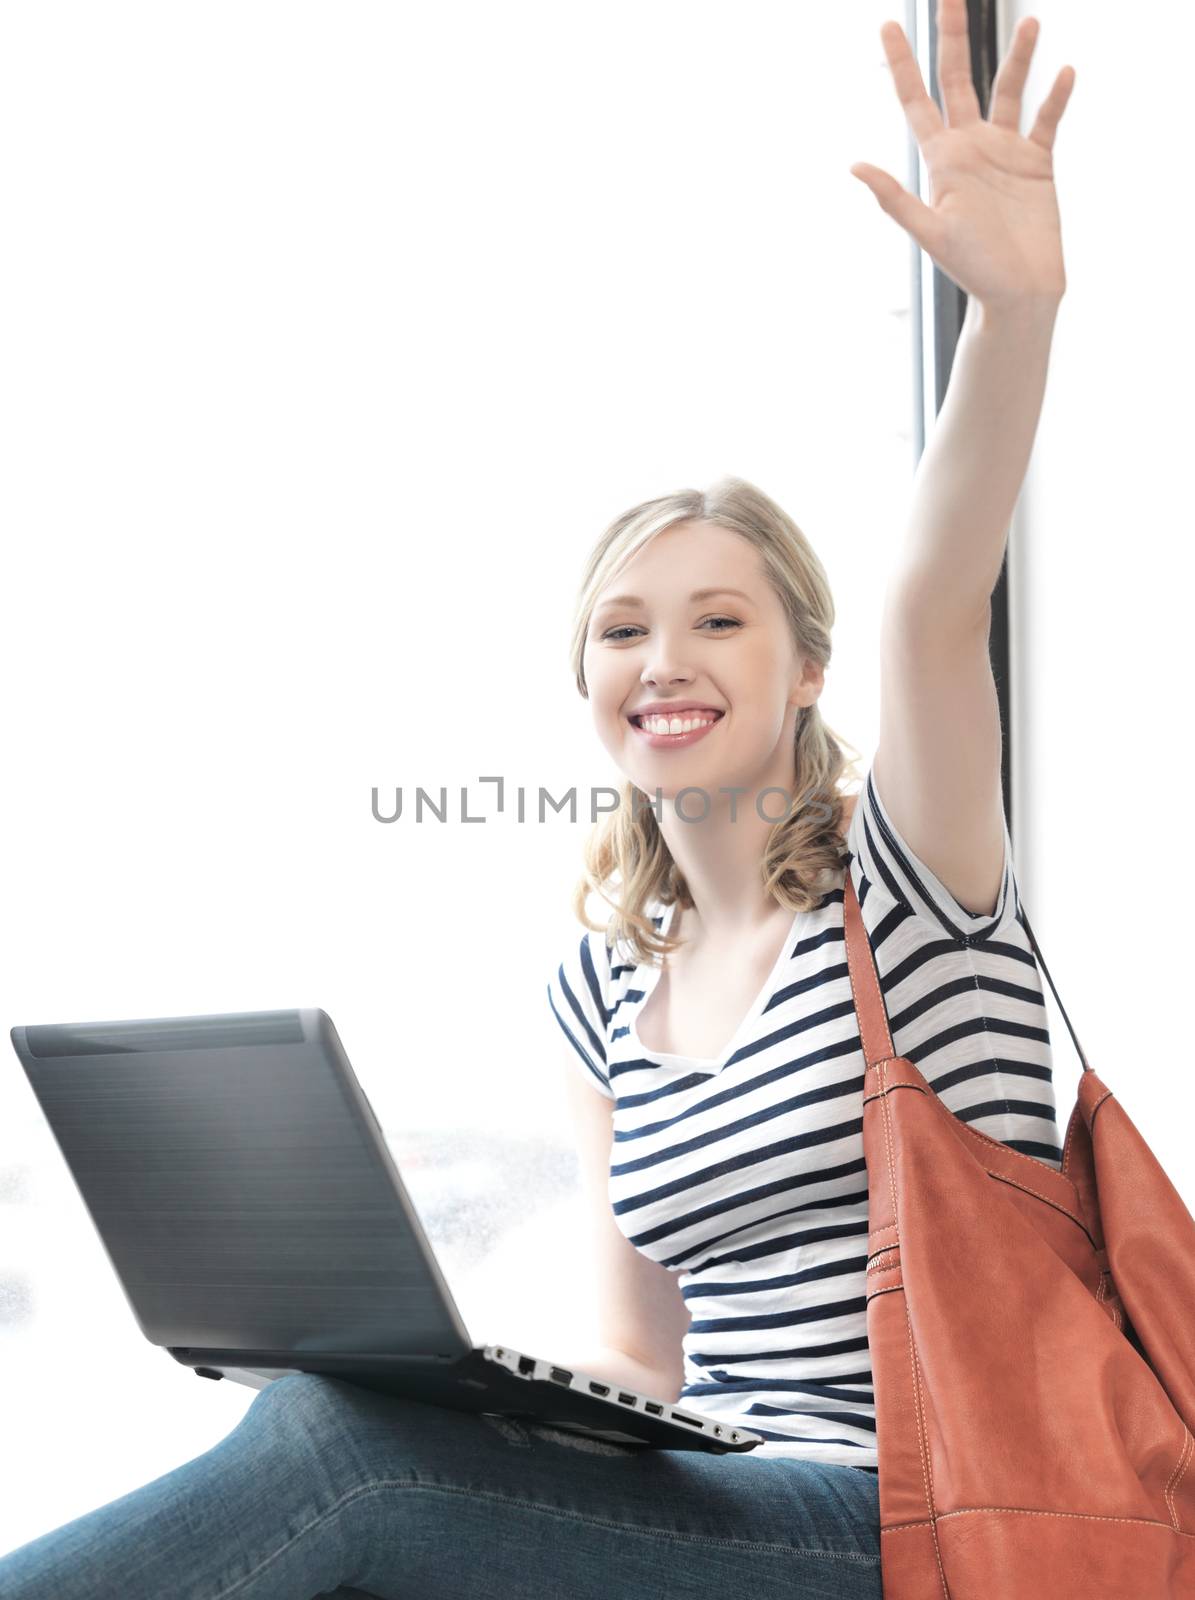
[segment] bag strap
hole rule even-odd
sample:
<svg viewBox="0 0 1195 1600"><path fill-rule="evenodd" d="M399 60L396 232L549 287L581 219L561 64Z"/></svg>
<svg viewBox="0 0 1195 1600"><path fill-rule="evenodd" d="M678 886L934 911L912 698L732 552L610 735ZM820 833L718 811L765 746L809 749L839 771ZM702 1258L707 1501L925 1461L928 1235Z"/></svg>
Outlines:
<svg viewBox="0 0 1195 1600"><path fill-rule="evenodd" d="M1087 1072L1091 1069L1056 989L1029 923L1028 917L1018 895L1019 912L1020 918L1025 928L1036 957L1046 977L1080 1058L1083 1070Z"/></svg>
<svg viewBox="0 0 1195 1600"><path fill-rule="evenodd" d="M844 880L844 921L848 958L866 1061L868 1065L895 1053L889 1030L886 1004L883 1000L869 940L866 934L852 875L848 866ZM1091 1069L1043 958L1018 892L1017 897L1017 918L1023 923L1034 953L1058 1004L1085 1072ZM861 996L865 1004L860 1006Z"/></svg>

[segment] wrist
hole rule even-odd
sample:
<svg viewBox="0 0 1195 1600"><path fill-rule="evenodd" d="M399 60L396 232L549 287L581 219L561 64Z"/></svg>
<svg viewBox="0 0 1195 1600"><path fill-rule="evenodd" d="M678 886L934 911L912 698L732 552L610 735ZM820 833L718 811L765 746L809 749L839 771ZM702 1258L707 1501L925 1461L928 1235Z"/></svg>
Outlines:
<svg viewBox="0 0 1195 1600"><path fill-rule="evenodd" d="M981 301L974 297L968 297L968 317L978 329L1024 334L1052 331L1064 293L1058 293L1013 296L1003 299Z"/></svg>

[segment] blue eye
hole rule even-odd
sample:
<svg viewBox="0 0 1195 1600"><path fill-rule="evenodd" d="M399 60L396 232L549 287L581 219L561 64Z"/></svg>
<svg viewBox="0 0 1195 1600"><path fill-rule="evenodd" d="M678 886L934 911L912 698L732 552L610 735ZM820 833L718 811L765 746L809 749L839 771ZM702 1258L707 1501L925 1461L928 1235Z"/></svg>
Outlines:
<svg viewBox="0 0 1195 1600"><path fill-rule="evenodd" d="M637 630L631 625L625 625L610 630L602 636L603 640L614 640L616 635L631 633L643 630ZM700 626L704 626L708 623L721 623L728 624L731 629L740 627L741 623L728 617L714 617L705 619ZM727 628L719 628L714 631L720 634L726 632Z"/></svg>

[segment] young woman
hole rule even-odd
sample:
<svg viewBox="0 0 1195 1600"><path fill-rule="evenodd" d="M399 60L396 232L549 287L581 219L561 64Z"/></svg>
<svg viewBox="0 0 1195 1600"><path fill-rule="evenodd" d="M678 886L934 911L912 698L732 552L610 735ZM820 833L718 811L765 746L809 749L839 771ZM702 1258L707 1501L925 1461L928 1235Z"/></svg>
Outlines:
<svg viewBox="0 0 1195 1600"><path fill-rule="evenodd" d="M912 519L883 614L881 739L852 816L839 783L849 763L818 710L834 614L823 568L799 529L770 499L740 480L652 501L619 518L596 546L582 587L572 663L604 744L627 777L622 806L594 835L576 905L588 931L566 954L548 987L567 1042L584 1172L592 1195L604 1345L576 1365L755 1429L767 1442L745 1455L642 1449L370 1394L334 1379L299 1374L268 1384L225 1440L164 1476L0 1558L5 1600L305 1600L314 1596L450 1597L783 1594L878 1600L881 1590L877 1485L876 1454L863 1287L867 1189L861 1137L862 1058L842 950L843 873L851 871L884 989L896 1049L915 1060L953 1113L1057 1167L1046 1016L1036 966L1021 921L1000 788L1000 729L987 655L988 605L1039 414L1054 316L1065 286L1050 149L1074 76L1061 72L1026 138L1017 129L1037 23L1022 19L996 79L990 119L981 119L969 72L964 0L940 0L942 121L898 25L881 30L897 90L932 177L929 207L869 165L851 169L971 298L947 401L917 475ZM596 890L610 907L608 930L589 923L585 900Z"/></svg>

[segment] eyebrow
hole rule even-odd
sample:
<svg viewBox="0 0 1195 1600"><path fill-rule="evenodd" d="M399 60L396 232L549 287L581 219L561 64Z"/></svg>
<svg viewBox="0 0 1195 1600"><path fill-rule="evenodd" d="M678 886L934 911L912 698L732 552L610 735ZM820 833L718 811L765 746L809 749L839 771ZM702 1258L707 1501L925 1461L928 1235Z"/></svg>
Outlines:
<svg viewBox="0 0 1195 1600"><path fill-rule="evenodd" d="M733 595L753 604L752 597L739 589L718 587L694 590L689 598L692 603L720 595ZM646 603L639 597L628 594L612 596L602 601L595 610L602 611L608 606L621 605L641 608Z"/></svg>

